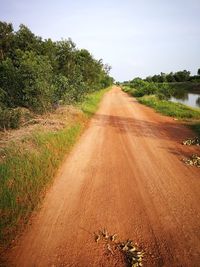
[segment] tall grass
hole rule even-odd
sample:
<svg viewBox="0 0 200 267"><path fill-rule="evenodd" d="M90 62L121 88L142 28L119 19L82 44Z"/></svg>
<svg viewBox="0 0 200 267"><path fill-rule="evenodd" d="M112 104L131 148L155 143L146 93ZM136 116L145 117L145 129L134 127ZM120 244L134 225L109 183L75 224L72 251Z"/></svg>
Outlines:
<svg viewBox="0 0 200 267"><path fill-rule="evenodd" d="M17 144L12 144L1 151L0 174L0 243L2 249L13 239L20 228L28 219L32 211L37 207L44 195L46 189L50 184L52 182L56 172L64 157L70 150L85 127L85 123L96 110L101 99L106 90L102 90L88 95L84 102L80 104L83 113L81 118L69 127L55 132L36 132L24 139L23 143Z"/></svg>
<svg viewBox="0 0 200 267"><path fill-rule="evenodd" d="M0 202L1 216L0 227L1 231L0 238L2 241L6 242L15 230L19 223L27 219L30 213L39 202L42 196L42 193L47 185L51 182L57 168L62 160L65 153L69 150L76 140L82 128L80 124L78 123L69 128L55 133L35 133L27 142L33 147L26 150L26 144L20 147L14 144L5 151L6 156L4 161L0 164L1 189L0 194L1 204Z"/></svg>

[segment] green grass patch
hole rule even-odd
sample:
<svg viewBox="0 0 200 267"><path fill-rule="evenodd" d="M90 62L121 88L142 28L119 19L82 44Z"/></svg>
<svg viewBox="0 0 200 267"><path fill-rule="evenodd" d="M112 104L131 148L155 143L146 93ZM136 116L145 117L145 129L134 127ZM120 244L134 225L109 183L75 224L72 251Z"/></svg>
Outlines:
<svg viewBox="0 0 200 267"><path fill-rule="evenodd" d="M44 132L38 131L34 132L28 137L23 139L24 141L19 144L12 143L8 147L1 150L0 173L0 181L1 185L0 190L0 243L1 249L5 248L15 236L23 224L26 223L31 213L38 205L42 199L47 188L52 182L58 168L64 157L70 150L85 127L86 123L85 123L92 114L94 114L103 95L108 89L106 90L102 90L88 95L82 104L80 104L83 114L79 121L72 123L71 126L56 132Z"/></svg>
<svg viewBox="0 0 200 267"><path fill-rule="evenodd" d="M137 98L138 101L143 104L151 107L155 109L156 111L161 113L162 114L167 115L172 117L188 119L200 119L200 111L196 109L194 109L180 103L175 103L165 100L160 100L155 96L151 95L149 96L145 96Z"/></svg>
<svg viewBox="0 0 200 267"><path fill-rule="evenodd" d="M24 223L27 219L31 212L37 205L40 201L46 187L52 180L58 167L64 156L70 149L75 142L82 129L81 124L77 123L67 129L53 133L52 132L46 133L36 133L27 141L33 148L26 149L26 144L20 147L14 144L13 144L3 152L6 156L0 166L1 187L0 192L0 200L1 198L0 207L1 214L0 227L1 230L0 235L0 240L5 244L10 241L19 224Z"/></svg>
<svg viewBox="0 0 200 267"><path fill-rule="evenodd" d="M122 90L132 96L134 96L134 94L136 90L136 89L126 85L124 85L123 87L122 85Z"/></svg>
<svg viewBox="0 0 200 267"><path fill-rule="evenodd" d="M86 115L87 117L91 117L96 111L98 107L98 105L103 95L112 87L109 87L109 88L95 92L96 93L88 94L85 98L85 100L81 103L79 104L81 109Z"/></svg>

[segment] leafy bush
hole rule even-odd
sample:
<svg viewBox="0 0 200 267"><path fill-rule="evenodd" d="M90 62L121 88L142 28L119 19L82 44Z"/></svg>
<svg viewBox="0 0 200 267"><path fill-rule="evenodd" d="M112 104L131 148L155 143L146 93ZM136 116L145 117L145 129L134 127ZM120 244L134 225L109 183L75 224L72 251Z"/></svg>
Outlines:
<svg viewBox="0 0 200 267"><path fill-rule="evenodd" d="M19 75L21 79L21 90L20 94L21 98L21 106L23 106L32 109L33 111L41 113L48 110L51 106L51 101L53 92L52 81L52 68L48 59L44 56L39 56L32 52L24 52L19 68Z"/></svg>
<svg viewBox="0 0 200 267"><path fill-rule="evenodd" d="M137 97L141 97L145 95L148 95L155 94L158 89L158 88L157 84L152 82L148 82L141 80L137 79L133 84L133 86L136 90L133 92L133 96Z"/></svg>
<svg viewBox="0 0 200 267"><path fill-rule="evenodd" d="M20 106L29 108L37 112L43 112L46 110L48 110L51 105L52 91L52 68L47 58L48 57L36 55L34 52L25 52L25 53L21 51L18 55L17 59L14 64L10 58L8 58L0 63L0 84L2 95L6 95L3 102L5 106L10 108Z"/></svg>
<svg viewBox="0 0 200 267"><path fill-rule="evenodd" d="M21 113L20 109L0 109L0 130L4 129L8 129L10 128L15 129L19 127L20 125L21 117Z"/></svg>
<svg viewBox="0 0 200 267"><path fill-rule="evenodd" d="M160 84L158 88L156 93L157 97L161 100L168 100L174 93L174 88L170 85L167 83L163 83L161 84Z"/></svg>
<svg viewBox="0 0 200 267"><path fill-rule="evenodd" d="M55 103L59 102L59 101L64 99L66 98L66 94L69 89L69 82L66 76L61 75L63 74L59 74L55 76L53 81L54 89L54 99Z"/></svg>
<svg viewBox="0 0 200 267"><path fill-rule="evenodd" d="M81 101L85 94L107 87L113 83L113 78L109 77L110 65L103 64L102 60L97 60L85 49L78 49L71 39L54 42L50 39L44 40L40 37L36 36L24 25L20 25L19 30L15 32L11 24L4 22L0 22L0 34L1 38L0 43L0 105L1 109L8 108L25 107L34 112L41 113L48 111L60 101L67 103L72 103Z"/></svg>
<svg viewBox="0 0 200 267"><path fill-rule="evenodd" d="M16 107L16 103L18 102L19 96L19 89L20 87L19 82L20 80L17 69L15 67L11 59L9 58L7 58L7 59L0 62L0 80L1 96L1 100L6 107Z"/></svg>
<svg viewBox="0 0 200 267"><path fill-rule="evenodd" d="M156 95L160 98L158 99L166 99L170 98L173 93L174 90L173 89L168 83L160 83L162 84L151 82L145 81L139 78L135 78L131 83L132 86L130 87L129 85L129 93L136 97L141 97L145 95Z"/></svg>

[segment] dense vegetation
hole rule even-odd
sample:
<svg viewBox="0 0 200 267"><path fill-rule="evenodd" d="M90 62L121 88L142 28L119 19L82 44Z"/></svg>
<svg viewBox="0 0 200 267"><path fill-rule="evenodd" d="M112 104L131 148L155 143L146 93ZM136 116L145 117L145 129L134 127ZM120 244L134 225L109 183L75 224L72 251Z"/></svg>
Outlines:
<svg viewBox="0 0 200 267"><path fill-rule="evenodd" d="M200 90L200 69L197 70L197 75L192 76L190 75L190 71L185 70L176 72L175 73L171 72L168 74L160 72L162 73L158 75L149 76L144 79L137 77L129 81L126 81L122 83L124 90L128 90L133 96L137 97L141 97L145 95L152 95L152 94L156 95L159 99L163 99L167 100L168 99L178 91L180 90L193 91Z"/></svg>
<svg viewBox="0 0 200 267"><path fill-rule="evenodd" d="M20 107L26 108L36 113L43 113L55 108L61 103L73 103L81 100L85 94L97 90L108 87L114 80L109 76L110 66L103 64L102 60L97 60L85 49L78 49L71 39L54 42L50 39L43 39L35 35L24 25L20 25L19 30L15 32L11 23L0 22L0 119L0 128L16 128L19 124L21 116L21 111Z"/></svg>
<svg viewBox="0 0 200 267"><path fill-rule="evenodd" d="M197 71L197 75L191 75L190 71L186 70L175 72L165 73L161 72L160 74L156 74L152 76L149 76L142 80L149 82L162 83L166 82L169 83L181 83L190 81L191 82L200 82L200 67ZM124 83L126 84L132 82L130 81L125 81ZM134 78L137 79L139 78Z"/></svg>
<svg viewBox="0 0 200 267"><path fill-rule="evenodd" d="M168 99L173 93L173 88L167 83L163 83L161 84L153 82L148 82L143 80L139 78L137 78L133 80L127 85L127 83L124 87L124 90L136 97L141 97L145 95L156 95L161 99Z"/></svg>

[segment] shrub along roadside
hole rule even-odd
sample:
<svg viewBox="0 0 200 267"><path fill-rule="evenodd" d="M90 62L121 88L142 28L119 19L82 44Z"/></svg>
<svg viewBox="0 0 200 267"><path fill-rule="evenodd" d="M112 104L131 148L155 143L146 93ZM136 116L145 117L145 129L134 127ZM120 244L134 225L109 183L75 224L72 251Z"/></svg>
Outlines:
<svg viewBox="0 0 200 267"><path fill-rule="evenodd" d="M10 243L11 239L13 239L20 228L28 219L31 213L40 202L44 195L46 189L52 181L57 169L64 157L70 150L85 127L86 124L90 117L94 114L103 95L108 90L102 90L91 94L79 105L83 111L83 115L79 120L75 122L69 127L56 132L37 132L33 134L29 138L24 140L24 146L17 146L16 144L12 144L1 152L5 156L0 162L0 180L1 184L0 193L0 243L1 247L0 252Z"/></svg>
<svg viewBox="0 0 200 267"><path fill-rule="evenodd" d="M127 85L123 86L123 90L135 97L141 97L147 95L155 95L160 99L165 100L163 99L168 100L174 93L174 88L168 83L162 83L148 82L143 80L139 78L135 78L127 87Z"/></svg>

